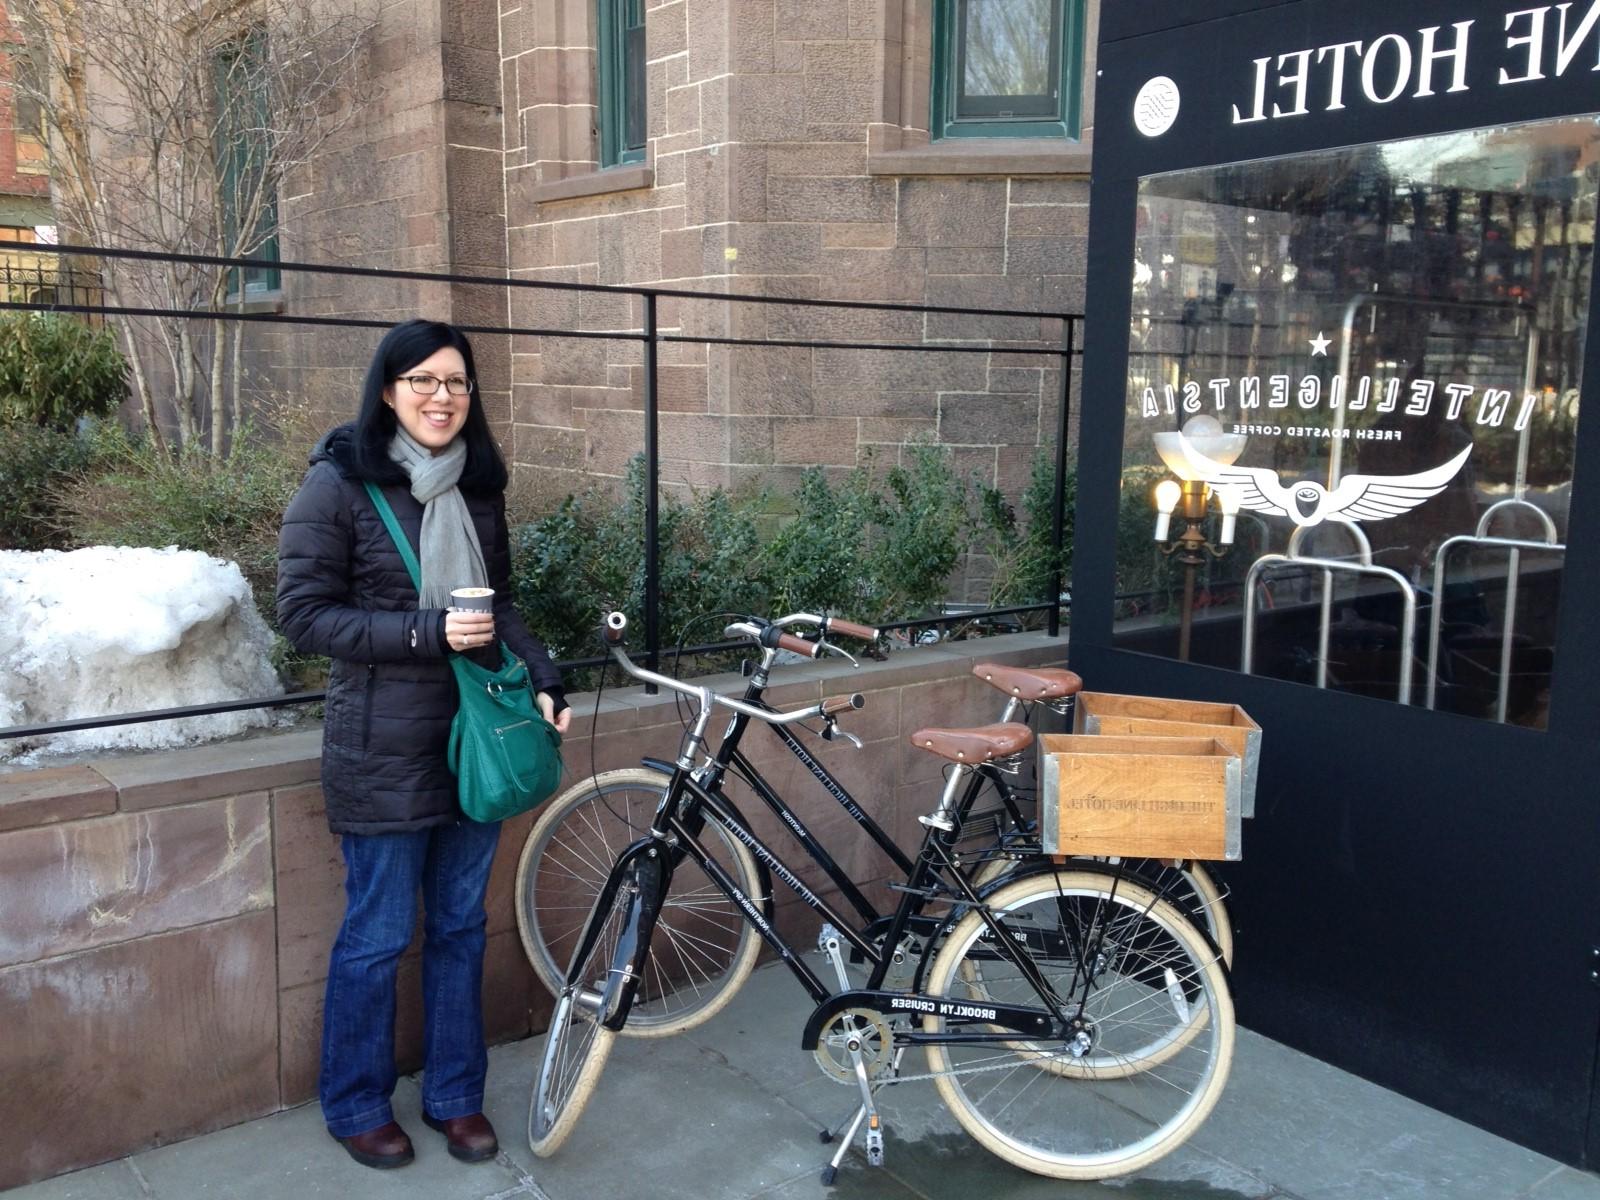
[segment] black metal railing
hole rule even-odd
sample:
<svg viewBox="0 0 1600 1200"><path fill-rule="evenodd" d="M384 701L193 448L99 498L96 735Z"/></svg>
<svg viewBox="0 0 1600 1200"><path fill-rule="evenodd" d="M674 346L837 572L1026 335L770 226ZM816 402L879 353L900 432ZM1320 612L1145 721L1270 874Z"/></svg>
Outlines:
<svg viewBox="0 0 1600 1200"><path fill-rule="evenodd" d="M1081 313L708 292L674 288L622 286L451 273L163 253L110 247L29 245L28 253L237 268L269 267L289 275L314 275L626 296L638 300L641 316L635 328L602 330L469 324L458 325L466 333L639 342L643 357L643 454L645 471L643 660L653 670L661 660L659 541L660 427L658 348L662 343L1044 357L1056 360L1060 367L1055 437L1052 548L1057 564L1061 559L1074 360L1081 355ZM665 297L724 305L754 305L1060 322L1059 341L1041 346L1042 337L930 336L925 330L920 341L867 341L771 337L735 337L661 332L658 303ZM188 309L108 303L95 282L53 293L47 302L0 292L0 310L73 312L89 318L142 317L319 327L388 329L393 320L304 315L275 311ZM324 692L302 692L278 697L244 699L109 716L0 728L0 740L322 701ZM1048 636L1059 636L1064 581L1054 570L1047 594L1057 599L1000 608L979 608L892 623L892 629L937 628L1019 614L1045 613ZM713 653L735 648L730 642L676 649L683 654ZM556 665L568 669L599 666L603 657L562 660Z"/></svg>
<svg viewBox="0 0 1600 1200"><path fill-rule="evenodd" d="M24 243L15 248L8 244L0 244L0 299L8 302L7 307L19 306L36 311L51 311L65 308L69 311L78 311L87 306L104 305L104 294L99 273L61 265L56 260L42 261L35 252L49 248ZM89 314L96 324L104 318Z"/></svg>

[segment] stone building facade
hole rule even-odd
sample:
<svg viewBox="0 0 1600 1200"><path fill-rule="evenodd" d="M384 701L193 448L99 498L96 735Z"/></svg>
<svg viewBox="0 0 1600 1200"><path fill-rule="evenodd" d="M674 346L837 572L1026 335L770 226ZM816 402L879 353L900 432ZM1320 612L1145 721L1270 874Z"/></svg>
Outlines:
<svg viewBox="0 0 1600 1200"><path fill-rule="evenodd" d="M50 163L46 157L42 123L37 110L10 85L20 72L27 70L26 47L6 10L5 0L0 0L0 241L28 243L35 239L34 227L50 225ZM38 266L25 251L17 251L0 260L18 262L24 266Z"/></svg>
<svg viewBox="0 0 1600 1200"><path fill-rule="evenodd" d="M509 269L513 277L898 303L1082 312L1093 66L1082 60L1073 76L1082 90L1078 137L930 137L935 5L926 0L651 0L644 8L645 143L640 162L603 167L595 5L584 0L526 0L500 17ZM662 347L660 377L663 476L697 485L784 484L804 465L853 466L868 454L891 463L904 443L926 439L953 447L958 466L1014 493L1038 447L1054 445L1059 360L1033 356L678 344ZM639 348L625 344L518 338L512 343L512 454L520 466L576 480L581 473L616 474L640 441ZM1060 344L1062 322L663 301L663 332L738 338L856 340L923 345L949 340L1037 347ZM512 294L514 326L638 327L638 307L522 292ZM1075 49L1093 45L1097 11L1091 4Z"/></svg>
<svg viewBox="0 0 1600 1200"><path fill-rule="evenodd" d="M603 167L598 0L450 0L439 6L399 0L382 7L368 57L362 113L328 152L297 174L280 203L283 259L731 294L1067 312L1082 312L1097 4L1053 0L1076 25L1072 43L1076 136L933 137L935 0L649 0L642 7L642 146L628 163ZM1063 322L661 299L657 320L663 336L997 346L987 354L662 343L658 357L663 479L690 486L789 485L807 465L891 464L911 441L949 445L958 468L1015 494L1039 449L1053 447L1061 386L1057 358L1003 353L1003 348L1060 346ZM643 445L643 353L638 341L478 335L484 401L520 474L550 496L618 475ZM391 319L417 311L467 324L527 329L640 330L644 318L639 298L480 285L367 280L286 273L277 305L288 313ZM256 356L279 386L333 415L348 413L373 336L369 330L251 329Z"/></svg>
<svg viewBox="0 0 1600 1200"><path fill-rule="evenodd" d="M1068 312L1082 311L1096 0L669 0L377 0L359 75L356 115L315 158L290 174L277 201L281 259L543 281L665 287L718 293ZM958 467L1015 492L1038 448L1053 445L1060 383L1055 357L716 345L666 341L660 348L661 453L667 482L696 485L790 484L803 466L893 462L908 441L950 445ZM620 472L643 443L643 354L638 342L479 335L483 400L520 474L556 494ZM1060 70L1071 120L1054 134L938 137L942 62L936 20L961 21L970 7L1050 15L1062 31ZM492 286L285 273L278 291L251 301L293 315L386 321L419 312L472 326L637 331L644 319L638 299ZM1062 322L663 300L657 318L662 335L1051 348L1061 344ZM348 414L374 337L372 330L251 325L243 336L262 388L308 401L327 418ZM602 13L633 11L637 148L607 167Z"/></svg>

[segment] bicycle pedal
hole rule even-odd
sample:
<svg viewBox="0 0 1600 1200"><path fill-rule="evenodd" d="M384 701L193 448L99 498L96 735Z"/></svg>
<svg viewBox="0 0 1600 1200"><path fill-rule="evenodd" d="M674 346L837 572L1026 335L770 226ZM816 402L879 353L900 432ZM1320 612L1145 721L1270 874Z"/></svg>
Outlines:
<svg viewBox="0 0 1600 1200"><path fill-rule="evenodd" d="M866 1134L866 1150L868 1166L881 1167L884 1163L884 1141L880 1116L874 1112L869 1118Z"/></svg>

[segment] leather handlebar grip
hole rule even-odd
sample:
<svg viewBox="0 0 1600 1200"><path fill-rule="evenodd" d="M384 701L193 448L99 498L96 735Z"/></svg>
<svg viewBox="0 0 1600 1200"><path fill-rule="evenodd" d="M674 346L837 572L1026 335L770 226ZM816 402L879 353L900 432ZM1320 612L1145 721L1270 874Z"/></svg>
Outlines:
<svg viewBox="0 0 1600 1200"><path fill-rule="evenodd" d="M850 710L858 710L864 707L864 696L860 693L854 693L849 695L844 695L826 698L822 703L822 714L828 716Z"/></svg>
<svg viewBox="0 0 1600 1200"><path fill-rule="evenodd" d="M867 641L876 641L881 634L878 629L835 617L829 617L826 623L826 629L830 632L835 632Z"/></svg>
<svg viewBox="0 0 1600 1200"><path fill-rule="evenodd" d="M601 631L603 639L608 643L617 644L622 642L627 623L626 615L619 611L610 611L603 616Z"/></svg>
<svg viewBox="0 0 1600 1200"><path fill-rule="evenodd" d="M820 642L812 642L800 637L786 633L781 633L777 639L777 647L810 658L816 658L822 648Z"/></svg>

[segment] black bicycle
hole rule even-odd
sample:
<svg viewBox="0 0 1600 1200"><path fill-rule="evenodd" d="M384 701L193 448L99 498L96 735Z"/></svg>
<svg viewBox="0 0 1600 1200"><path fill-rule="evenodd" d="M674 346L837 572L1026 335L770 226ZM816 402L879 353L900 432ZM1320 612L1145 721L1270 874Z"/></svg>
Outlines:
<svg viewBox="0 0 1600 1200"><path fill-rule="evenodd" d="M751 830L727 799L705 786L709 765L696 766L715 706L734 713L725 741L756 720L786 730L812 720L837 737L839 717L860 705L860 697L837 697L783 713L637 668L620 647L624 617L611 612L604 626L616 662L631 676L693 697L697 710L643 835L620 849L573 949L556 1004L530 1108L529 1137L536 1154L552 1154L569 1133L593 1091L615 1034L629 1023L636 1004L676 995L680 981L652 964L653 936L679 871L703 877L775 951L816 1003L801 1037L825 1075L857 1089L861 1100L824 1178L829 1182L858 1130L865 1128L868 1162L882 1163L882 1122L875 1098L884 1086L931 1079L955 1117L984 1146L1024 1169L1060 1178L1103 1178L1137 1170L1180 1145L1211 1111L1226 1081L1235 1036L1225 968L1213 943L1183 912L1119 867L1076 861L1003 877L979 889L955 861L971 804L971 764L1011 760L1033 743L1025 725L918 731L913 742L953 764L937 806L920 820L926 830L915 858L898 854L908 869L893 914L852 923L821 898ZM774 926L758 864L798 894L823 920L819 943L837 983L830 988ZM694 981L693 1005L721 1007L747 976L748 968ZM752 636L768 649L816 649L773 622L730 625L730 636ZM830 879L843 874L810 835L801 842ZM889 972L915 950L907 986L888 987ZM846 969L847 954L866 964L865 984L853 986ZM690 928L701 917L690 904L672 917ZM733 849L731 871L707 842Z"/></svg>
<svg viewBox="0 0 1600 1200"><path fill-rule="evenodd" d="M648 830L673 772L671 762L647 759L644 766L612 770L585 780L542 807L520 854L515 891L517 925L529 962L552 995L560 993L572 951L619 851ZM639 991L625 1035L654 1038L682 1032L712 1017L736 992L758 957L759 934L708 877L692 866L675 874L653 932L650 979ZM1005 761L973 763L959 805L968 815L952 860L978 888L1043 866L1031 795ZM877 910L740 748L750 720L737 717L716 751L695 771L697 781L739 814L727 784L740 779L824 873L865 928L881 937L890 916ZM1200 863L1133 859L1120 866L1205 929L1230 964L1233 942L1221 891ZM792 638L788 649L808 657L843 651L825 639L842 635L875 642L878 630L839 618L800 613L770 621L752 617L728 627L730 635L745 636L761 651L741 698L763 708L781 647L760 644L761 631L802 626L820 631L816 639ZM972 673L1007 697L997 723L1025 720L1041 705L1065 715L1082 681L1071 671L979 662ZM914 865L841 780L810 754L786 724L765 723L811 780L835 801L898 871L909 874ZM714 824L704 831L707 849L749 895L770 897L771 873L724 827ZM929 922L917 919L892 954L894 973L920 958ZM826 716L817 732L825 740L859 742Z"/></svg>

